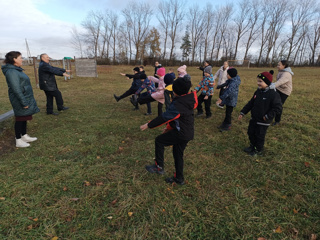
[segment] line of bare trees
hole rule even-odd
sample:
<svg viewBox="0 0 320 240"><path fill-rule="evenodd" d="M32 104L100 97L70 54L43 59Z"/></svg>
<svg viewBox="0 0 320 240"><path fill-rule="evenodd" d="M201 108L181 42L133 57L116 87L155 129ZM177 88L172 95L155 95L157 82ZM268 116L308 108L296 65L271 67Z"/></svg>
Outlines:
<svg viewBox="0 0 320 240"><path fill-rule="evenodd" d="M79 57L94 57L110 64L127 63L152 63L155 59L174 64L178 61L183 61L191 64L197 64L206 59L217 61L225 59L238 59L249 60L258 65L275 63L280 59L286 59L295 65L320 65L320 3L316 0L295 0L289 1L267 0L241 0L237 3L232 5L228 4L220 6L214 6L210 4L201 6L197 4L186 8L184 0L163 0L156 6L152 7L146 3L131 1L120 13L109 10L101 11L90 11L83 21L81 30L74 27L71 32L72 38L71 42Z"/></svg>

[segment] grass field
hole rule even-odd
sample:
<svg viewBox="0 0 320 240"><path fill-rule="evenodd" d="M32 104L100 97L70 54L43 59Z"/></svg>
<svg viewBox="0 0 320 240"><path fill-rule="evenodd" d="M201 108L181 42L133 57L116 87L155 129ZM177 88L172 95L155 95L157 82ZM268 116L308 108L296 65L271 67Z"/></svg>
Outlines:
<svg viewBox="0 0 320 240"><path fill-rule="evenodd" d="M154 138L161 133L161 128L142 132L138 127L155 117L156 103L152 104L154 116L145 116L146 106L142 106L139 111L133 111L128 98L116 103L112 94L122 94L130 85L130 81L119 75L119 72L131 73L132 66L119 66L113 67L99 66L99 78L74 78L66 82L58 76L58 85L69 109L58 116L45 115L45 93L35 87L32 70L27 67L25 72L30 76L38 106L41 110L28 125L28 133L39 138L28 149L15 149L13 118L0 124L0 239L218 239L320 239L320 161L319 152L320 130L319 121L320 117L319 68L294 68L294 91L286 101L281 125L269 128L266 139L266 151L263 157L249 157L241 150L248 145L247 128L250 116L246 116L240 123L236 119L240 110L252 96L256 86L256 74L270 69L238 69L242 81L238 103L233 114L232 131L220 133L217 128L223 120L225 112L214 105L218 91L214 94L212 107L213 115L212 119L197 118L195 122L195 138L188 146L185 152L185 176L187 184L183 186L169 185L164 182L164 178L172 175L175 170L170 146L165 152L166 174L162 176L148 174L143 166L152 162L154 155ZM0 114L11 109L7 93L7 86L1 73L0 78ZM193 86L197 84L201 76L201 71L190 67L188 71L192 77ZM151 76L154 68L146 67L146 72Z"/></svg>

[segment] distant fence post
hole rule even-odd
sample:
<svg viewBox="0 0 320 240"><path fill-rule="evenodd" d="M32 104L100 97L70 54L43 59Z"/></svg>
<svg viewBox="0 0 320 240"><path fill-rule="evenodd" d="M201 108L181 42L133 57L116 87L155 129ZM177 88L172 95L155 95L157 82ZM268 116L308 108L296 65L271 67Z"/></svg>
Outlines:
<svg viewBox="0 0 320 240"><path fill-rule="evenodd" d="M97 70L97 64L95 59L75 59L75 67L77 76L82 77L98 77Z"/></svg>

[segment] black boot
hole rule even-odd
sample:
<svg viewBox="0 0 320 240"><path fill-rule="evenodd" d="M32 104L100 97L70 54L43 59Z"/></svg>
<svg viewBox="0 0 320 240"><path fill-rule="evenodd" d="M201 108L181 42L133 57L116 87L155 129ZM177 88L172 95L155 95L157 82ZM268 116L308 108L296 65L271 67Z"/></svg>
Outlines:
<svg viewBox="0 0 320 240"><path fill-rule="evenodd" d="M183 179L179 179L175 177L169 177L171 178L166 178L165 181L170 184L175 183L179 185L184 185L185 183Z"/></svg>
<svg viewBox="0 0 320 240"><path fill-rule="evenodd" d="M114 93L114 97L117 102L121 99L118 95L117 97Z"/></svg>
<svg viewBox="0 0 320 240"><path fill-rule="evenodd" d="M253 151L255 149L253 145L251 145L248 147L243 149L244 152L249 153Z"/></svg>

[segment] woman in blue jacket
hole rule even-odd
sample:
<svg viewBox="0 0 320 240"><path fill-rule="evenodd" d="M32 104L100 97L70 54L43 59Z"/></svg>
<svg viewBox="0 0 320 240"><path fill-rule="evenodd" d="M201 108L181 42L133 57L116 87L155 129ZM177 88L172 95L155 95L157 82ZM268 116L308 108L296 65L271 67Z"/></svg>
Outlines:
<svg viewBox="0 0 320 240"><path fill-rule="evenodd" d="M24 73L22 67L21 69L23 59L20 52L12 51L7 53L4 61L5 65L2 66L2 71L6 78L8 89L9 98L14 112L16 122L15 123L16 147L28 147L30 146L29 142L32 142L38 139L34 137L30 137L27 133L27 121L32 119L32 115L40 111L35 101L32 88L29 77Z"/></svg>

